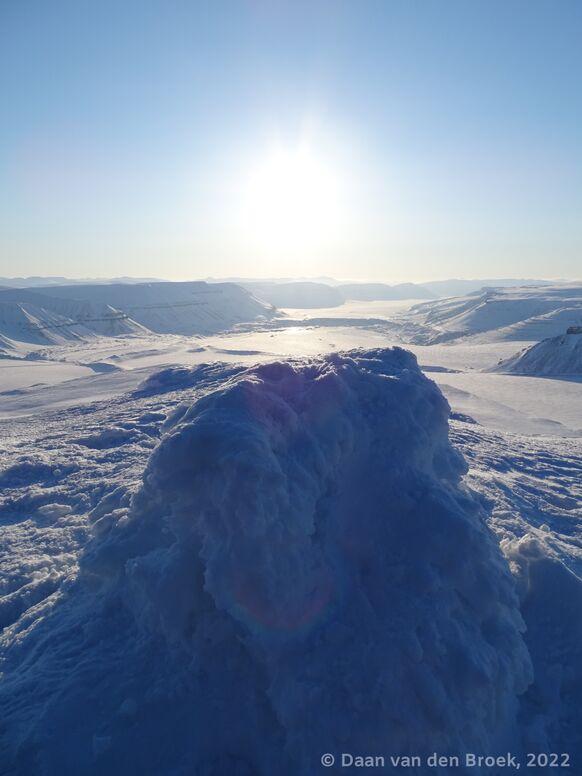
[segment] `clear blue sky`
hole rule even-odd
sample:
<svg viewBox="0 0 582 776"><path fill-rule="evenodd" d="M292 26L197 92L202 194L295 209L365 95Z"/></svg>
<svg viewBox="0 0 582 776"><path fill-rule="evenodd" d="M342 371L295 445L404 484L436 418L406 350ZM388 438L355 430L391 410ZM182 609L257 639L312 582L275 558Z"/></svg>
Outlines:
<svg viewBox="0 0 582 776"><path fill-rule="evenodd" d="M140 275L182 279L207 276L310 275L397 280L448 277L581 277L582 270L582 2L575 0L357 0L350 1L195 0L0 0L0 275L57 274L76 276ZM288 200L289 168L305 146L311 160ZM253 219L248 218L249 183L265 168L270 170L253 204ZM321 169L330 181L333 206L318 212L329 191L321 183ZM284 154L283 170L271 161L274 152ZM306 209L313 217L307 230Z"/></svg>

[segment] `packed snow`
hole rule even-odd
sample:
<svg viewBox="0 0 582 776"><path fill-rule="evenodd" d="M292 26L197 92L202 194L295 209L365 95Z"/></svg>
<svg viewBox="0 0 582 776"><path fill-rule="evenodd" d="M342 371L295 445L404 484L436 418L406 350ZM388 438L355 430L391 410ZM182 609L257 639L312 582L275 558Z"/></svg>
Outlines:
<svg viewBox="0 0 582 776"><path fill-rule="evenodd" d="M460 484L465 462L448 441L448 405L434 384L422 375L412 354L395 349L358 352L309 361L277 362L243 370L191 403L179 404L164 422L163 439L151 455L138 490L112 489L92 510L92 538L81 550L77 571L56 595L57 571L24 585L7 605L2 705L7 734L4 755L20 773L122 772L128 757L141 772L223 773L225 753L248 773L310 774L322 751L390 744L395 752L475 749L500 750L517 733L519 697L531 683L531 667L510 570L486 525L478 502ZM145 412L140 420L74 438L71 444L113 457L120 448L150 446L159 428ZM81 505L55 494L52 504L31 501L40 521L69 522ZM12 466L6 476L10 486L32 473ZM36 464L34 481L54 481L55 473ZM166 742L161 754L158 739L143 736L153 725ZM192 385L202 386L210 377L193 369ZM132 726L122 722L130 705Z"/></svg>

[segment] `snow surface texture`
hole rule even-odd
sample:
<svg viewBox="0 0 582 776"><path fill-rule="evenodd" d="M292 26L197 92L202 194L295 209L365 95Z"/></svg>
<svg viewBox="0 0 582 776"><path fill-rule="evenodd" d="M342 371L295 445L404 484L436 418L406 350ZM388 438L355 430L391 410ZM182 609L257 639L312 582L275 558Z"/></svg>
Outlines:
<svg viewBox="0 0 582 776"><path fill-rule="evenodd" d="M4 730L0 755L14 774L167 774L301 776L320 772L319 760L323 752L356 751L384 753L492 751L520 747L518 699L533 679L513 579L475 499L459 485L467 466L448 441L448 406L437 387L422 375L412 354L396 348L261 365L230 376L216 389L216 372L197 373L181 387L210 380L212 391L177 407L164 424L164 437L149 459L140 488L131 497L127 487L112 491L93 508L93 539L79 561L80 570L51 601L20 618L4 635L5 682L0 699ZM78 438L77 444L112 461L120 445L132 450L152 433L161 414L144 413L140 421ZM71 520L65 503L41 511L42 519ZM168 391L168 375L143 387L142 395ZM8 472L8 485L31 473L20 468ZM31 460L37 478L54 476Z"/></svg>
<svg viewBox="0 0 582 776"><path fill-rule="evenodd" d="M521 702L520 722L526 749L533 752L566 752L571 754L571 773L579 773L582 762L582 548L580 527L582 520L582 444L580 440L539 439L488 433L473 425L455 424L454 443L463 451L470 466L467 483L481 498L489 514L488 523L498 536L517 583L521 611L527 626L525 637L534 666L534 680Z"/></svg>
<svg viewBox="0 0 582 776"><path fill-rule="evenodd" d="M500 362L493 371L527 375L542 376L555 375L559 376L582 375L582 326L578 327L573 326L568 332L560 336L546 339L506 360Z"/></svg>

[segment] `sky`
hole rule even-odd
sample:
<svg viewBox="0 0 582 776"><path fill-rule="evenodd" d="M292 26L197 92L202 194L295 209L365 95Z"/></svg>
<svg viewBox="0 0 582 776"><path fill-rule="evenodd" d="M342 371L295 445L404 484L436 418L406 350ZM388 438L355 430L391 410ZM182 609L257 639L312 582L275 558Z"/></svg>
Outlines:
<svg viewBox="0 0 582 776"><path fill-rule="evenodd" d="M181 280L207 277L320 276L360 280L417 281L451 277L582 277L582 4L577 0L218 0L209 3L192 0L0 0L0 276L61 275L72 277L147 276Z"/></svg>

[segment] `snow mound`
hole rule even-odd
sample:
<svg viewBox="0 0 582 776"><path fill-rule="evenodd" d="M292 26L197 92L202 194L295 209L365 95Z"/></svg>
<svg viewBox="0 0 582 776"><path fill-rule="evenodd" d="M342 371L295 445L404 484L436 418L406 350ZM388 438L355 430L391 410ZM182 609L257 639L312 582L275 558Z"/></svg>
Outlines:
<svg viewBox="0 0 582 776"><path fill-rule="evenodd" d="M570 753L572 764L579 763L581 754L582 708L580 697L582 678L582 578L571 569L542 541L531 532L522 537L502 540L502 546L515 574L535 673L535 681L524 698L524 716L529 717L527 728L527 747L533 751L555 751L557 741L561 751Z"/></svg>
<svg viewBox="0 0 582 776"><path fill-rule="evenodd" d="M244 368L236 365L227 367L218 361L214 363L204 363L189 367L178 366L168 367L153 373L143 380L133 394L137 397L143 397L172 392L207 384L217 383L242 371Z"/></svg>
<svg viewBox="0 0 582 776"><path fill-rule="evenodd" d="M500 362L492 371L507 373L538 376L551 376L582 375L582 327L573 326L566 333L559 336L546 339L516 354L510 358Z"/></svg>
<svg viewBox="0 0 582 776"><path fill-rule="evenodd" d="M129 760L138 772L312 776L324 752L413 753L479 751L492 753L515 740L517 698L530 682L530 660L521 635L523 626L509 568L481 518L478 505L459 483L467 466L448 441L448 405L436 385L422 374L412 353L397 348L335 355L315 360L271 363L247 369L166 420L166 435L151 457L128 513L105 515L95 523L95 545L81 562L82 576L94 591L100 580L103 609L87 604L92 633L79 649L84 667L99 664L99 675L106 674L102 690L92 689L89 710L82 687L58 692L58 719L68 722L64 731L45 708L44 762L62 763L63 738L76 741L71 753L79 773L85 758L97 758L107 773L119 773ZM89 732L108 746L79 751ZM60 647L70 672L74 649ZM133 725L115 721L131 707ZM74 616L71 639L79 639L79 616ZM119 621L124 610L135 634ZM100 648L101 664L91 653Z"/></svg>
<svg viewBox="0 0 582 776"><path fill-rule="evenodd" d="M106 361L92 361L82 365L85 365L96 373L101 374L105 374L122 371L121 367L113 363Z"/></svg>

